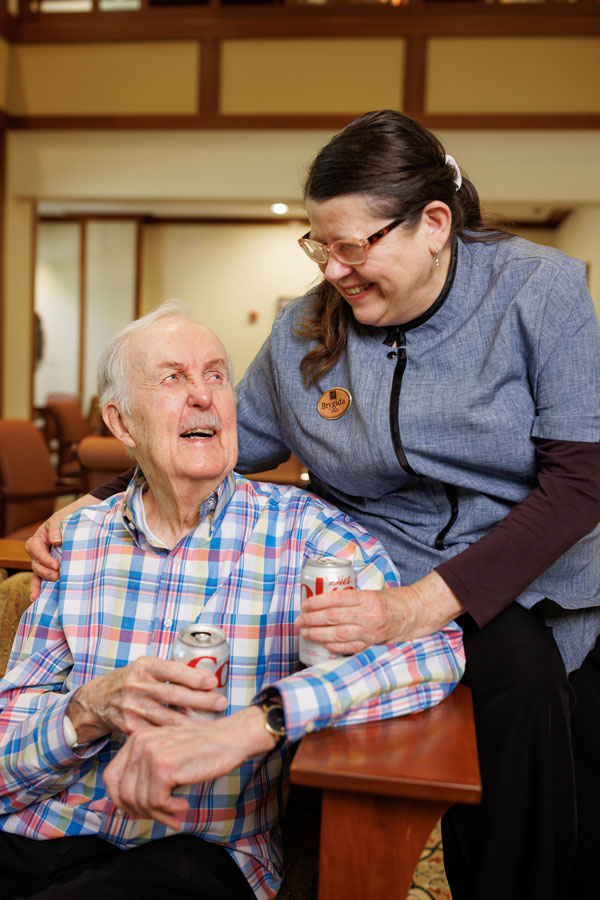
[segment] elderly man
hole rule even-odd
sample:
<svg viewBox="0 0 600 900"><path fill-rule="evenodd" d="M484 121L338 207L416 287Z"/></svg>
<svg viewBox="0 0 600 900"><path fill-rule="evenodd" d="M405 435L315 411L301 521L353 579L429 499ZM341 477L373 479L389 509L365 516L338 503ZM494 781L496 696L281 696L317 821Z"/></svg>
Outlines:
<svg viewBox="0 0 600 900"><path fill-rule="evenodd" d="M225 349L213 333L168 305L121 331L103 354L98 382L104 418L113 433L131 450L140 466L125 493L75 513L65 521L59 581L47 584L21 623L8 672L0 685L0 897L75 898L137 898L147 889L167 897L222 898L273 897L282 877L279 819L286 791L283 774L290 744L310 730L406 713L440 701L461 677L463 662L460 630L454 625L413 644L379 646L303 670L298 660L294 621L300 610L299 581L304 560L311 556L337 555L352 559L361 589L396 584L396 573L380 545L344 515L301 490L254 483L233 474L237 450L234 394ZM192 621L219 626L226 634L232 651L228 700L217 693L215 675L168 658L178 630ZM209 722L188 718L184 709L227 713Z"/></svg>

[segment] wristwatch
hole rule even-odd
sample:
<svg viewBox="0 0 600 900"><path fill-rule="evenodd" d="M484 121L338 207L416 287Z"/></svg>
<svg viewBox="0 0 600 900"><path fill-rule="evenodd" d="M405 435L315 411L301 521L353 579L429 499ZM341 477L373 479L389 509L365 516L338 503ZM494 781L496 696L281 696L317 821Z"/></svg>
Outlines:
<svg viewBox="0 0 600 900"><path fill-rule="evenodd" d="M281 698L278 692L274 692L255 704L261 709L264 714L264 728L278 740L274 749L278 749L283 743L287 736L285 721L285 715Z"/></svg>

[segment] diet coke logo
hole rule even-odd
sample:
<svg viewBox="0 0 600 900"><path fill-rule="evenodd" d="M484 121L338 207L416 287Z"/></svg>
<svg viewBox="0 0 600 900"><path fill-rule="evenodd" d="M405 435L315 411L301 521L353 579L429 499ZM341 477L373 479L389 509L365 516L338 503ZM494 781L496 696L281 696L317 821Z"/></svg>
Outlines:
<svg viewBox="0 0 600 900"><path fill-rule="evenodd" d="M316 595L324 593L328 591L332 591L355 590L351 576L332 576L325 579L322 577L316 577L314 592L307 584L302 584L302 592L303 598L307 598Z"/></svg>
<svg viewBox="0 0 600 900"><path fill-rule="evenodd" d="M228 680L229 668L230 665L229 660L225 660L219 667L214 669L214 673L218 681L217 687L222 688L226 686ZM196 668L200 665L204 665L208 668L212 668L212 666L207 665L207 662L212 663L215 668L217 665L217 658L212 656L200 656L190 660L187 664L188 666Z"/></svg>

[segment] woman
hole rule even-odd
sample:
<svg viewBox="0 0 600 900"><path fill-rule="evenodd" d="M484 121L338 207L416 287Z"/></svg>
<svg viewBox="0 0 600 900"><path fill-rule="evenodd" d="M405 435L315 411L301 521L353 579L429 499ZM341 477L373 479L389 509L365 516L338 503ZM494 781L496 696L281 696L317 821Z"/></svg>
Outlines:
<svg viewBox="0 0 600 900"><path fill-rule="evenodd" d="M575 687L579 696L575 723L582 847L594 832L599 799L596 770L600 741L589 732L600 719L599 649L592 651L600 630L600 395L600 329L585 283L584 265L563 255L484 227L475 189L429 131L400 113L385 111L364 115L335 137L316 157L305 184L305 200L311 228L299 244L324 273L321 285L285 311L239 386L240 471L263 469L292 450L310 468L312 489L354 516L382 540L409 586L379 596L360 592L341 609L335 593L316 601L300 623L310 636L341 652L355 652L365 643L414 637L434 630L462 613L467 659L466 683L472 687L483 785L482 807L454 807L443 821L445 863L454 900L567 899L575 885L592 893L592 853L581 853L573 883L575 786L569 722ZM570 684L565 670L578 670Z"/></svg>
<svg viewBox="0 0 600 900"><path fill-rule="evenodd" d="M308 635L341 652L354 652L366 644L420 637L460 615L467 655L466 683L472 688L483 786L481 807L454 807L443 821L445 863L454 900L564 900L571 896L576 848L575 763L580 787L579 824L583 836L593 833L598 797L595 768L600 742L589 730L600 719L596 640L600 631L600 504L600 329L585 283L582 263L484 226L475 189L434 136L414 120L391 110L363 115L332 139L316 157L306 181L305 198L311 229L299 244L321 269L323 283L284 310L239 387L240 472L264 470L294 452L310 469L312 489L348 512L381 539L401 571L406 587L375 593L332 594L310 602L299 622ZM572 753L571 712L578 694L574 733L592 758ZM585 865L577 861L578 887L585 889Z"/></svg>

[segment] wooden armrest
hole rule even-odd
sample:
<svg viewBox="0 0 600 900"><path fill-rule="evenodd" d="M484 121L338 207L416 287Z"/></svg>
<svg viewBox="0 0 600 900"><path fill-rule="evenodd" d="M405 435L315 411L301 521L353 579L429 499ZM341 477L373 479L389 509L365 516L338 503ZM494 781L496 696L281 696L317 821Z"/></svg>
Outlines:
<svg viewBox="0 0 600 900"><path fill-rule="evenodd" d="M470 691L465 685L459 685L441 704L422 712L394 719L344 727L328 729L305 736L299 746L291 767L291 779L293 783L343 791L359 792L388 796L420 798L446 802L479 803L481 791Z"/></svg>
<svg viewBox="0 0 600 900"><path fill-rule="evenodd" d="M480 781L470 691L461 684L441 704L423 712L385 721L330 729L305 736L299 746L291 766L291 782L322 788L319 883L319 900L377 900L405 900L422 849L434 825L453 802L476 803L480 801Z"/></svg>
<svg viewBox="0 0 600 900"><path fill-rule="evenodd" d="M32 566L32 561L25 549L25 540L5 538L0 538L0 566L10 569L31 570Z"/></svg>

